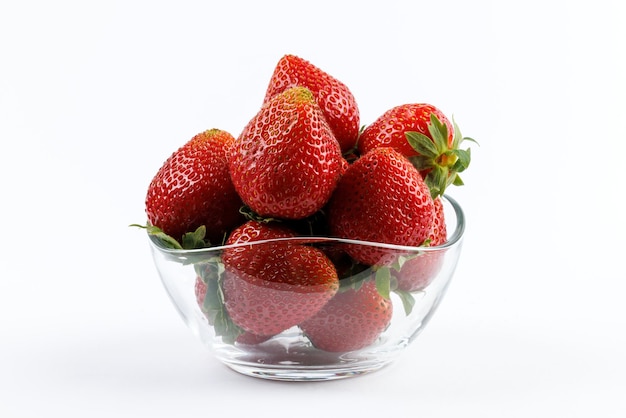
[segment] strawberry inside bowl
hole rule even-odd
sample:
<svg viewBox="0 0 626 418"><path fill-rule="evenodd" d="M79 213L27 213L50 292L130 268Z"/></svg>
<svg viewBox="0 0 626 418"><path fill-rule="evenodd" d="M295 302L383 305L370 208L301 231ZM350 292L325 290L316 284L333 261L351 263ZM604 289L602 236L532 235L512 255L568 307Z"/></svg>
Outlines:
<svg viewBox="0 0 626 418"><path fill-rule="evenodd" d="M326 236L301 236L283 224L275 225L250 220L236 229L224 245L189 250L170 248L155 234L149 234L154 261L164 287L184 321L205 346L225 365L245 375L278 380L303 381L338 379L375 371L395 360L406 350L424 328L438 307L453 276L461 251L465 222L462 208L448 195L440 197L445 221L445 239L438 245L405 246ZM357 257L361 252L385 254L376 262L365 263Z"/></svg>

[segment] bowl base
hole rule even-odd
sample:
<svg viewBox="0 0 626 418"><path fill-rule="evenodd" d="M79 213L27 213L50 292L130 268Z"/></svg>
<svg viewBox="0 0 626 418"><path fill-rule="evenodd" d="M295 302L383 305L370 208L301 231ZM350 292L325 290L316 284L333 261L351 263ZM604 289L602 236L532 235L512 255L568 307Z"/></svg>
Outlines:
<svg viewBox="0 0 626 418"><path fill-rule="evenodd" d="M294 331L274 338L257 346L247 346L243 348L236 345L219 344L215 347L216 355L219 360L231 369L244 375L271 380L294 381L321 381L342 379L357 376L376 371L387 365L394 360L406 344L401 344L390 350L364 350L341 353L334 353L316 349L301 333Z"/></svg>
<svg viewBox="0 0 626 418"><path fill-rule="evenodd" d="M358 376L376 371L388 365L391 362L382 362L367 364L357 364L347 365L343 367L330 367L318 368L305 366L248 364L237 362L233 362L223 361L224 364L234 371L247 376L269 380L297 382L305 382L326 381L344 379Z"/></svg>

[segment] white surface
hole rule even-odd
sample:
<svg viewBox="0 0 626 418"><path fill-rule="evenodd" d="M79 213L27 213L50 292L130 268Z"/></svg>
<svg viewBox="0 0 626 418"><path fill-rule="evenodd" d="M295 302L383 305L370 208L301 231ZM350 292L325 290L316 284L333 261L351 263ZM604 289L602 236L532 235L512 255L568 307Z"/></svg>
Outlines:
<svg viewBox="0 0 626 418"><path fill-rule="evenodd" d="M626 107L624 7L620 1L569 2L399 1L345 3L319 0L305 7L289 1L237 2L4 2L0 7L0 163L2 239L0 253L0 417L159 417L222 414L273 416L357 413L447 417L470 416L497 417L626 417L626 327L624 253L623 159L626 150L623 123ZM480 141L463 187L450 192L464 207L468 220L464 252L448 295L429 326L398 362L374 374L344 381L312 384L271 383L240 376L214 361L181 322L158 281L143 233L126 226L144 220L143 199L150 179L167 156L197 132L216 126L237 135L259 106L275 63L286 52L300 55L349 84L359 103L365 124L396 103L428 101L455 116L464 133Z"/></svg>

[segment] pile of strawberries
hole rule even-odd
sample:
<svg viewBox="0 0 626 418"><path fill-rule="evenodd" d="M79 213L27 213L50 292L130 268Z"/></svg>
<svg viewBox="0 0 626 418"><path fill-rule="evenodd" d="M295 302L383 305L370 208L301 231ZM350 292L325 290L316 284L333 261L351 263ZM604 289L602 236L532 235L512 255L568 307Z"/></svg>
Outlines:
<svg viewBox="0 0 626 418"><path fill-rule="evenodd" d="M270 80L262 106L237 137L217 128L199 133L171 155L153 178L146 195L147 230L165 246L179 250L226 245L217 258L195 264L197 301L209 322L226 343L258 344L296 325L316 348L335 352L356 350L373 343L390 322L393 308L389 292L400 294L408 313L412 303L411 293L425 288L437 273L441 260L429 253L400 260L397 253L372 245L318 245L311 237L332 237L417 247L438 245L446 242L446 228L441 197L449 184L462 185L459 174L469 166L470 152L459 147L464 140L457 126L435 107L424 103L403 104L389 110L361 130L358 104L346 85L307 61L289 54L280 59ZM271 239L270 243L246 246L231 245Z"/></svg>

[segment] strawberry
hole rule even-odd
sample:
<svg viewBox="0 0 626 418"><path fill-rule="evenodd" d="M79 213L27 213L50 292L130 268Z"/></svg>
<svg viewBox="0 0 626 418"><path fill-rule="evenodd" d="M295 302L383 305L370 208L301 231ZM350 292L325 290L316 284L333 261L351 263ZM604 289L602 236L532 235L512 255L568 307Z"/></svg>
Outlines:
<svg viewBox="0 0 626 418"><path fill-rule="evenodd" d="M319 104L334 134L341 146L342 151L346 152L354 148L359 134L360 122L359 110L355 98L347 86L332 76L318 68L306 60L293 55L285 55L280 59L275 68L267 89L264 102L268 101L274 96L293 86L303 86L310 90Z"/></svg>
<svg viewBox="0 0 626 418"><path fill-rule="evenodd" d="M396 106L388 110L371 124L365 127L359 139L358 148L359 152L363 154L374 148L383 147L392 147L408 157L420 154L412 148L405 135L409 131L414 131L430 137L428 126L430 122L431 115L435 115L447 128L447 144L452 147L453 137L453 126L441 110L432 105L423 103L413 103Z"/></svg>
<svg viewBox="0 0 626 418"><path fill-rule="evenodd" d="M391 273L397 280L397 289L410 292L423 289L430 284L442 267L444 259L445 250L434 252L424 252L420 254L410 256L401 263L401 267L395 271L391 268ZM427 241L429 246L433 247L445 243L447 239L447 235L444 214L444 210L442 201L439 197L434 200L435 213L435 217L429 237Z"/></svg>
<svg viewBox="0 0 626 418"><path fill-rule="evenodd" d="M235 226L243 222L238 210L243 204L236 192L229 175L227 160L227 150L234 142L234 136L222 130L212 129L197 134L170 156L164 163L150 183L145 201L146 211L149 223L159 228L166 234L180 241L184 233L195 230L201 226L206 226L207 240L221 243L226 233Z"/></svg>
<svg viewBox="0 0 626 418"><path fill-rule="evenodd" d="M431 232L429 236L430 246L435 246L443 244L447 241L447 229L445 221L445 214L444 209L443 202L441 197L437 197L434 201L435 216Z"/></svg>
<svg viewBox="0 0 626 418"><path fill-rule="evenodd" d="M271 98L249 122L233 145L228 161L231 179L243 202L260 216L288 219L300 219L312 215L325 205L335 188L342 171L343 160L339 146L311 92L303 87L293 87Z"/></svg>
<svg viewBox="0 0 626 418"><path fill-rule="evenodd" d="M463 184L458 174L466 169L470 162L470 149L464 150L459 149L460 143L466 140L475 141L470 138L463 138L458 127L455 123L451 123L441 110L430 104L422 103L412 103L401 105L391 108L363 130L358 142L358 150L362 155L377 147L392 147L410 159L425 179L434 197L442 195L449 184L459 185Z"/></svg>
<svg viewBox="0 0 626 418"><path fill-rule="evenodd" d="M337 273L332 263L322 251L313 247L287 241L279 242L274 241L225 249L222 258L225 267L223 283L224 304L229 316L236 325L246 331L259 336L271 336L298 324L318 312L336 292L339 285ZM226 244L243 244L263 240L292 236L287 229L255 221L250 221L233 231Z"/></svg>
<svg viewBox="0 0 626 418"><path fill-rule="evenodd" d="M256 220L249 220L230 232L226 245L245 243L257 241L272 240L287 238L292 238L296 236L295 232L279 223L266 223ZM238 269L243 268L251 268L253 271L261 267L256 263L265 261L264 258L267 253L273 252L276 246L283 247L290 244L286 242L269 245L260 245L243 247L241 246L225 250L222 255L222 260L224 264Z"/></svg>
<svg viewBox="0 0 626 418"><path fill-rule="evenodd" d="M392 148L385 147L372 150L355 161L346 171L342 177L328 206L328 219L330 231L335 237L408 246L418 246L423 244L430 234L434 218L434 204L427 186L417 170L402 154ZM389 263L393 258L393 252L372 246L350 245L345 250L358 262L369 265Z"/></svg>
<svg viewBox="0 0 626 418"><path fill-rule="evenodd" d="M207 291L207 285L202 279L199 275L198 277L197 275L194 287L194 292L196 299L197 304L202 308Z"/></svg>
<svg viewBox="0 0 626 418"><path fill-rule="evenodd" d="M205 282L201 276L197 276L194 288L194 291L197 303L209 321L210 324L219 327L216 323L217 312L210 312L211 307L210 302L205 303L207 296L207 292L211 290L208 284ZM246 345L254 345L259 344L269 339L271 336L259 336L249 332L238 329L231 331L235 338L233 342ZM219 314L224 315L223 311ZM221 331L222 335L225 331ZM233 328L235 327L231 324Z"/></svg>
<svg viewBox="0 0 626 418"><path fill-rule="evenodd" d="M316 314L299 325L301 329L315 347L322 350L333 352L344 352L357 350L371 345L388 326L391 320L393 312L393 306L390 299L384 297L378 292L374 281L365 281L360 288L348 288L338 293Z"/></svg>
<svg viewBox="0 0 626 418"><path fill-rule="evenodd" d="M205 302L209 285L204 281L202 277L198 276L194 287L194 291L198 305L209 321L209 323L217 328L221 325L216 323L217 312L209 312L207 305L210 305L210 302ZM225 337L235 336L234 341L230 341L238 344L251 345L259 344L268 340L272 336L258 335L239 329L231 329L229 333L233 334ZM218 333L224 334L226 331L218 329ZM224 315L223 311L219 314ZM234 328L231 322L230 326Z"/></svg>

